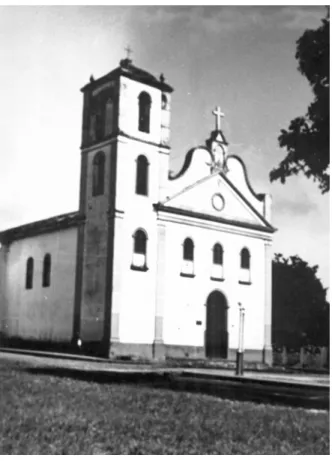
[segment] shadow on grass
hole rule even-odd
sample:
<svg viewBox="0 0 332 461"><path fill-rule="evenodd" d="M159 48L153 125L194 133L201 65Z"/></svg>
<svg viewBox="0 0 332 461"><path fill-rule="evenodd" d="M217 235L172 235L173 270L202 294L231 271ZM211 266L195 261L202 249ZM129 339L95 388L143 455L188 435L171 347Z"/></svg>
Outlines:
<svg viewBox="0 0 332 461"><path fill-rule="evenodd" d="M84 370L54 367L39 367L37 368L24 368L26 372L36 375L46 375L104 384L123 384L136 385L158 389L167 389L175 391L195 392L215 396L224 399L243 401L250 401L259 403L317 409L329 410L329 390L325 388L309 389L286 384L262 383L245 382L241 381L216 380L212 378L187 377L171 372L158 373L154 372L119 372L100 370Z"/></svg>

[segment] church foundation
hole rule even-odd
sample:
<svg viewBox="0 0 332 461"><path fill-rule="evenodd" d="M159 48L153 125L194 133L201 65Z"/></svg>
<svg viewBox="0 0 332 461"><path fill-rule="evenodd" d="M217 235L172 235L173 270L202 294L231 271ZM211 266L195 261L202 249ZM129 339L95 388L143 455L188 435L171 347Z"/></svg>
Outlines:
<svg viewBox="0 0 332 461"><path fill-rule="evenodd" d="M161 359L161 360L165 358L165 346L163 342L161 341L154 341L153 346L153 358L156 359Z"/></svg>
<svg viewBox="0 0 332 461"><path fill-rule="evenodd" d="M153 344L144 344L128 343L112 342L109 351L109 358L111 359L124 357L130 359L163 360L174 358L175 359L183 359L204 360L209 361L212 360L206 357L205 347L201 347L186 345L173 345L155 341ZM260 364L264 364L272 366L273 357L272 356L272 350L248 349L244 351L244 363L250 362ZM237 349L229 349L228 351L227 358L213 359L215 361L221 360L219 361L236 362L236 357Z"/></svg>
<svg viewBox="0 0 332 461"><path fill-rule="evenodd" d="M263 363L268 365L271 366L273 365L273 353L272 348L264 348L263 351Z"/></svg>

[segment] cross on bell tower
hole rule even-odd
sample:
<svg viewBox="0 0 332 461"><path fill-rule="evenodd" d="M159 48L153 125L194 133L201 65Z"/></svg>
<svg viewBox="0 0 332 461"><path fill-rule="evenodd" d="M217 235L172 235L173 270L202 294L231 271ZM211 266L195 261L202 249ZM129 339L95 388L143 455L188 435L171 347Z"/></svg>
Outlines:
<svg viewBox="0 0 332 461"><path fill-rule="evenodd" d="M221 109L218 105L214 111L212 111L212 114L215 115L216 119L216 130L219 131L221 130L221 117L224 117L225 115L222 111L221 113Z"/></svg>
<svg viewBox="0 0 332 461"><path fill-rule="evenodd" d="M132 54L132 50L129 45L125 48L125 50L127 53L127 59L130 60L130 55Z"/></svg>

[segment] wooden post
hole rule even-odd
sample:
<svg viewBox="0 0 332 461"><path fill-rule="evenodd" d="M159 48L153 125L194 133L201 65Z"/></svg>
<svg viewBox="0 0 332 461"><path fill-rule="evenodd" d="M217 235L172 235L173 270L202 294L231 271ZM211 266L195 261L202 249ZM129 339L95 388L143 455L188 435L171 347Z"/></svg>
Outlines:
<svg viewBox="0 0 332 461"><path fill-rule="evenodd" d="M327 366L327 348L325 347L321 347L320 350L320 367L323 368Z"/></svg>
<svg viewBox="0 0 332 461"><path fill-rule="evenodd" d="M305 350L303 346L300 349L300 366L303 368L305 364Z"/></svg>
<svg viewBox="0 0 332 461"><path fill-rule="evenodd" d="M241 305L243 304L239 303L240 312L239 333L239 343L238 350L236 356L236 375L243 375L244 365L244 322L245 308Z"/></svg>

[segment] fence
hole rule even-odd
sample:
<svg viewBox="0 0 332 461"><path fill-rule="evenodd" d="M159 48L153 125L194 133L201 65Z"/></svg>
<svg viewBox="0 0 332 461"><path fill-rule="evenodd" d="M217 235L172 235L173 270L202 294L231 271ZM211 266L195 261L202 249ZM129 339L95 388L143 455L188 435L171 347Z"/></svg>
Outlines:
<svg viewBox="0 0 332 461"><path fill-rule="evenodd" d="M287 349L286 347L278 348L274 348L273 353L273 366L290 366L303 368L308 369L329 369L329 347L314 347L310 346L308 347L302 347L299 349Z"/></svg>

